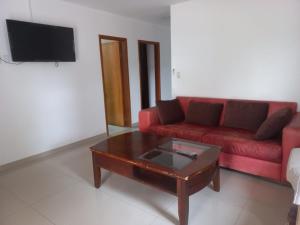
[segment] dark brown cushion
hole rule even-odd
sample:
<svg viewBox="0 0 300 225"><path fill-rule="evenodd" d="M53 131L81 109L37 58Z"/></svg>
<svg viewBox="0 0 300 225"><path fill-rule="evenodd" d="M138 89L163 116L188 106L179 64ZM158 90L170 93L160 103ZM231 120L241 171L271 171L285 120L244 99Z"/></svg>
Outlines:
<svg viewBox="0 0 300 225"><path fill-rule="evenodd" d="M292 118L293 114L292 110L289 108L286 108L279 110L271 115L264 121L257 131L255 137L256 140L264 140L273 138L279 135L284 127L289 123Z"/></svg>
<svg viewBox="0 0 300 225"><path fill-rule="evenodd" d="M199 102L191 102L189 105L188 110L186 116L185 122L190 123L209 126L217 126L219 125L220 117L223 108L223 104L215 104Z"/></svg>
<svg viewBox="0 0 300 225"><path fill-rule="evenodd" d="M157 101L158 113L161 124L169 124L183 121L184 119L184 113L182 109L178 100L179 99L175 99L173 100Z"/></svg>
<svg viewBox="0 0 300 225"><path fill-rule="evenodd" d="M231 101L228 101L226 106L224 120L224 126L228 127L245 129L248 130L252 131L256 131L264 121L266 119L268 111L268 103L253 102L247 101L229 100Z"/></svg>

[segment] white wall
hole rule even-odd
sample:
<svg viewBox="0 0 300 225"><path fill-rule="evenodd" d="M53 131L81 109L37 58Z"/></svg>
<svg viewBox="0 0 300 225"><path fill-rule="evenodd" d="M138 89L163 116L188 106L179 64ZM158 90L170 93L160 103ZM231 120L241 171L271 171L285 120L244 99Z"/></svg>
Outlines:
<svg viewBox="0 0 300 225"><path fill-rule="evenodd" d="M155 74L155 49L153 44L147 44L147 58L148 72L149 96L149 101L150 107L152 107L156 105L156 97Z"/></svg>
<svg viewBox="0 0 300 225"><path fill-rule="evenodd" d="M276 0L272 1L266 0L193 0L172 6L171 12L172 68L176 69L172 77L172 91L174 96L179 95L236 98L283 100L287 100L300 102L300 0Z"/></svg>
<svg viewBox="0 0 300 225"><path fill-rule="evenodd" d="M145 23L103 12L56 0L32 0L32 5L34 22L73 27L75 31L77 62L73 63L61 63L57 69L53 63L25 63L17 66L0 63L0 70L0 165L87 138L105 132L105 122L100 60L99 52L98 35L102 34L126 37L128 41L129 66L132 110L133 122L137 122L137 117L140 106L138 55L137 40L141 39L161 42L162 97L169 98L171 94L170 79L170 53L169 28ZM30 17L27 0L0 0L0 55L2 56L10 54L5 23L5 19L16 19L29 21Z"/></svg>

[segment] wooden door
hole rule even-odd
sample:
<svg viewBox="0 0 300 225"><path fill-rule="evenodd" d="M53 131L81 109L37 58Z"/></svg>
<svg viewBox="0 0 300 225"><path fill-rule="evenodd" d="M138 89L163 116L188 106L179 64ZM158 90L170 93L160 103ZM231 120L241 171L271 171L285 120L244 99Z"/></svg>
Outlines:
<svg viewBox="0 0 300 225"><path fill-rule="evenodd" d="M112 125L121 126L125 126L124 110L122 82L122 72L120 52L120 41L111 41L106 43L101 43L102 47L103 67L104 89L106 109L107 119L107 123Z"/></svg>
<svg viewBox="0 0 300 225"><path fill-rule="evenodd" d="M148 64L147 49L147 45L143 43L141 43L139 47L140 73L141 97L141 101L142 109L145 109L150 107L149 94L149 83Z"/></svg>
<svg viewBox="0 0 300 225"><path fill-rule="evenodd" d="M140 86L141 106L142 110L151 106L149 96L150 98L149 87L149 76L153 74L149 74L148 69L148 60L147 45L151 45L154 46L154 56L155 78L155 102L161 100L161 94L160 73L160 43L158 42L149 41L143 40L139 40L138 42L139 58L140 80Z"/></svg>

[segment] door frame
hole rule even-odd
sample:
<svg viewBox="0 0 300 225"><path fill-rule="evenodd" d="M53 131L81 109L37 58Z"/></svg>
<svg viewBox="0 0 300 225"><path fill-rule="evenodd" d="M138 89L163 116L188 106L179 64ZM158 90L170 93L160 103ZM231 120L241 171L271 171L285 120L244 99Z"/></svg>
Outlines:
<svg viewBox="0 0 300 225"><path fill-rule="evenodd" d="M138 58L139 68L140 86L140 91L141 107L142 109L142 80L141 82L142 73L140 59L140 52L141 44L149 44L154 45L154 49L155 67L155 92L156 102L161 100L161 92L160 65L160 42L149 41L145 40L138 40Z"/></svg>
<svg viewBox="0 0 300 225"><path fill-rule="evenodd" d="M120 53L121 71L122 75L121 79L122 79L123 98L124 116L124 120L125 126L130 127L132 127L131 110L130 89L129 77L128 58L127 38L113 36L103 35L100 34L99 37L100 58L101 62L102 80L104 99L105 114L106 126L107 133L109 136L108 124L106 103L106 98L107 94L105 92L104 75L103 60L103 56L101 40L108 40L119 41L120 45Z"/></svg>

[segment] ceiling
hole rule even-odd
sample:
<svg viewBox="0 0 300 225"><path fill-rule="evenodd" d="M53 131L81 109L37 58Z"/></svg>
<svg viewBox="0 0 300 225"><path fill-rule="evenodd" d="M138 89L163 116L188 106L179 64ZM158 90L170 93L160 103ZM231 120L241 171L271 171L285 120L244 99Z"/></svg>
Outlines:
<svg viewBox="0 0 300 225"><path fill-rule="evenodd" d="M164 25L169 25L170 17L170 12L169 8L171 4L179 3L187 0L63 0L66 1L71 2L92 8L94 8L106 11L124 16L133 18L141 20L152 23Z"/></svg>

